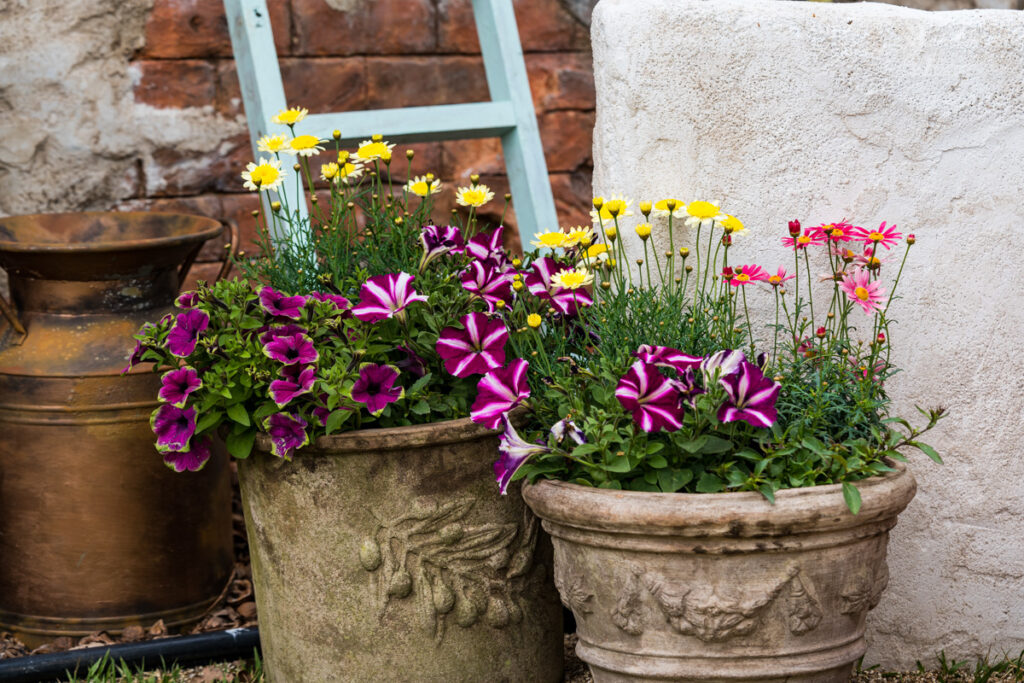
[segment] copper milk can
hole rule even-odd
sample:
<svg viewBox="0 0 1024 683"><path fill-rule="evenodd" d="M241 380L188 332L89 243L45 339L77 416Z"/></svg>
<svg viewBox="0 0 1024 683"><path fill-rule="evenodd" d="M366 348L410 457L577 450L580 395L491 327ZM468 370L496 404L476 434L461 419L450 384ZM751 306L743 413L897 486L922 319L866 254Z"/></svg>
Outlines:
<svg viewBox="0 0 1024 683"><path fill-rule="evenodd" d="M182 278L204 241L220 234L223 226L213 219L165 213L74 213L0 218L0 265L9 275L11 300L0 299L0 631L10 630L31 645L59 636L78 636L102 630L116 632L132 624L147 626L162 618L169 628L197 620L225 589L233 567L228 463L222 452L196 474L176 474L165 466L156 450L148 419L157 405L159 378L148 363L121 377L139 327L170 312Z"/></svg>

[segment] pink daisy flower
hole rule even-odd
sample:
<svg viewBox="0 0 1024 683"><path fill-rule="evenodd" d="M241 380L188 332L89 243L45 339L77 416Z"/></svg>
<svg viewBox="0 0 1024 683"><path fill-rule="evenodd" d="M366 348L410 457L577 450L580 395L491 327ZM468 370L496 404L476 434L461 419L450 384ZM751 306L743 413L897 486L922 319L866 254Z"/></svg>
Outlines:
<svg viewBox="0 0 1024 683"><path fill-rule="evenodd" d="M788 275L784 267L780 266L776 274L768 275L764 281L768 282L773 287L777 287L789 280L794 279L796 275Z"/></svg>
<svg viewBox="0 0 1024 683"><path fill-rule="evenodd" d="M897 244L904 235L896 231L896 225L886 227L886 222L883 221L877 230L869 231L860 227L855 229L854 237L868 245L874 245L879 244L888 250Z"/></svg>
<svg viewBox="0 0 1024 683"><path fill-rule="evenodd" d="M743 286L751 282L766 281L769 279L769 275L762 267L755 265L744 265L737 268L729 281L731 286L736 287Z"/></svg>
<svg viewBox="0 0 1024 683"><path fill-rule="evenodd" d="M804 249L810 246L823 244L826 240L824 235L811 229L805 229L802 235L798 235L793 237L782 238L782 243L784 246L796 249Z"/></svg>
<svg viewBox="0 0 1024 683"><path fill-rule="evenodd" d="M857 268L845 276L840 286L851 301L861 306L865 313L870 313L881 310L885 293L879 281L872 281L868 270L861 268Z"/></svg>
<svg viewBox="0 0 1024 683"><path fill-rule="evenodd" d="M817 234L830 242L845 242L850 241L857 236L857 231L862 229L843 221L833 223L823 224L810 229Z"/></svg>

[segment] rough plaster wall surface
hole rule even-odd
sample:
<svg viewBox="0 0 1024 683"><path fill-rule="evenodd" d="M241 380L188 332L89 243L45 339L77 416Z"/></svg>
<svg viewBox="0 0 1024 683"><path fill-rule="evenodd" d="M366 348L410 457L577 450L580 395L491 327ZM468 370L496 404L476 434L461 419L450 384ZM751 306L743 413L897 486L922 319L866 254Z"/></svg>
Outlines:
<svg viewBox="0 0 1024 683"><path fill-rule="evenodd" d="M592 29L598 111L594 153L596 194L619 192L635 199L718 198L750 228L730 260L773 266L793 261L779 242L791 217L810 225L847 217L869 227L885 219L918 236L893 311L897 363L904 371L889 382L897 414L914 416L913 404L946 405L951 413L930 440L947 459L943 467L914 457L919 492L892 535L890 546L891 581L881 604L869 617L869 662L905 669L942 651L958 657L1024 649L1024 447L1020 427L1024 411L1024 359L1018 341L1024 328L1024 297L1017 283L1024 271L1015 243L1024 227L1024 13L1013 11L928 12L879 4L836 5L765 0L602 0L594 13Z"/></svg>
<svg viewBox="0 0 1024 683"><path fill-rule="evenodd" d="M227 137L245 131L244 119L230 120L216 114L211 106L161 110L134 101L132 86L137 75L128 60L134 51L142 47L145 21L154 0L0 0L0 195L0 215L109 207L123 199L160 190L162 178L145 172L152 164L152 150L169 147L214 149Z"/></svg>

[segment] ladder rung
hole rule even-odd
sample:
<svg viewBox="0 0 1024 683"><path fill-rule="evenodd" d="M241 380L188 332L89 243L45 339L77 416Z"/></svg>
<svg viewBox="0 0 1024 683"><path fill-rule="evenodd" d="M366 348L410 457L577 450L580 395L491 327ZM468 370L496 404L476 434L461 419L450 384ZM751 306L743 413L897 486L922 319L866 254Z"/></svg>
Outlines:
<svg viewBox="0 0 1024 683"><path fill-rule="evenodd" d="M497 137L513 129L516 124L511 102L497 101L348 112L310 115L296 126L296 134L310 134L329 139L333 130L341 130L341 144L356 144L378 133L386 132L387 140L393 142L412 142Z"/></svg>

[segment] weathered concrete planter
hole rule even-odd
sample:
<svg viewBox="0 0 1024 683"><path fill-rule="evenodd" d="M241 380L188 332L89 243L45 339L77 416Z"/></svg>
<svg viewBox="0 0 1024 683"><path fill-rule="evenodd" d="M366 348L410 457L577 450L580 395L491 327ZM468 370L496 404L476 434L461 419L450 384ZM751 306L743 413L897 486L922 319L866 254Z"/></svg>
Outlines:
<svg viewBox="0 0 1024 683"><path fill-rule="evenodd" d="M780 491L773 506L756 493L698 494L666 494L601 490L560 482L542 481L524 488L524 496L554 540L555 580L564 602L576 615L579 638L577 651L599 682L650 680L703 681L841 682L850 678L852 663L865 653L864 629L866 613L877 604L889 578L885 560L888 532L916 492L916 482L903 465L898 472L859 483L864 505L856 517L846 509L839 485Z"/></svg>
<svg viewBox="0 0 1024 683"><path fill-rule="evenodd" d="M500 497L490 468L497 452L497 435L466 419L424 426L365 430L322 438L287 462L269 455L269 443L262 436L252 457L240 463L239 472L251 553L265 667L272 682L329 681L561 681L563 666L561 608L553 585L551 544L516 491Z"/></svg>

